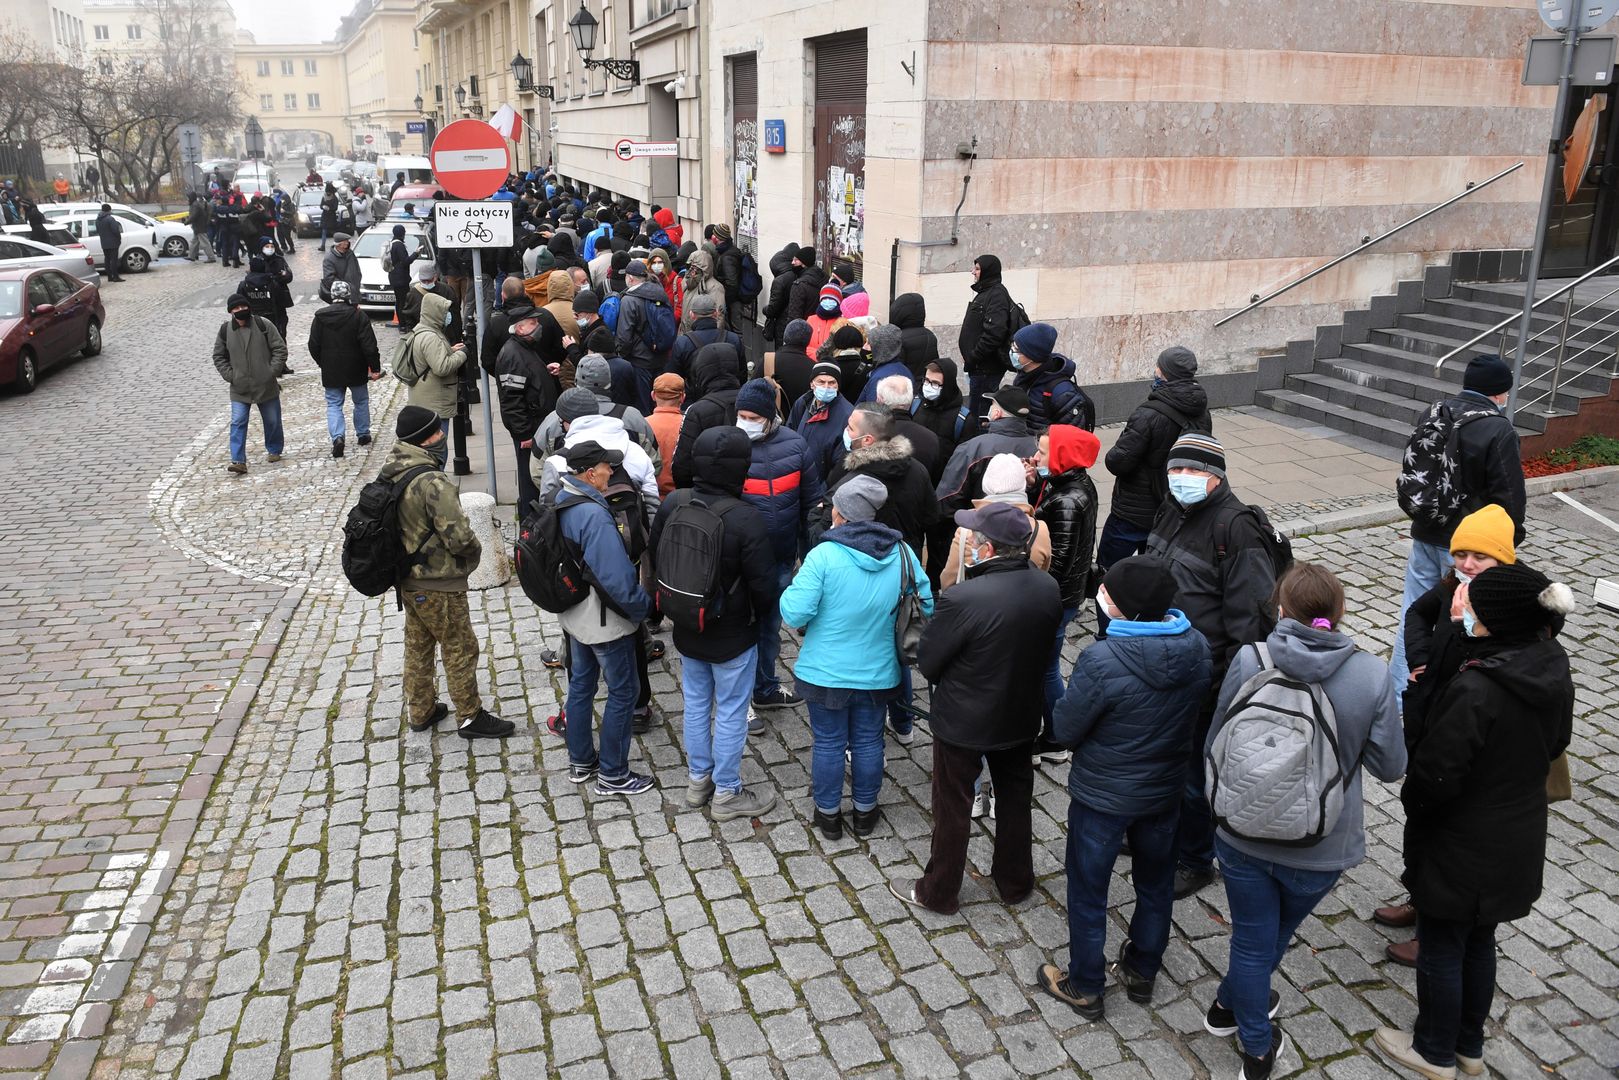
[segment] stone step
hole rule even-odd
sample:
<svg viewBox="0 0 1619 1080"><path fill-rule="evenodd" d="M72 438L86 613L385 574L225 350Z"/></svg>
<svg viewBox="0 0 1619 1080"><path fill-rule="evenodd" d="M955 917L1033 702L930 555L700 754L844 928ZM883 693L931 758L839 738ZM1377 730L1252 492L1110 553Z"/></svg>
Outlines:
<svg viewBox="0 0 1619 1080"><path fill-rule="evenodd" d="M1318 361L1314 372L1370 389L1406 397L1424 404L1452 396L1457 392L1457 385L1453 372L1448 369L1444 375L1435 378L1430 369L1424 374L1388 368L1372 360L1342 358ZM1562 386L1553 404L1559 415L1578 411L1581 402L1586 399L1606 397L1602 391L1574 386ZM1531 400L1543 393L1549 384L1547 379L1530 386L1527 395ZM1545 411L1545 405L1537 406L1540 411Z"/></svg>
<svg viewBox="0 0 1619 1080"><path fill-rule="evenodd" d="M1371 333L1373 340L1362 343L1345 343L1341 350L1345 358L1362 359L1396 372L1422 376L1432 376L1436 359L1449 349L1435 349L1438 339L1412 331L1378 330ZM1575 363L1566 363L1561 378L1565 385L1605 395L1612 380L1600 371L1577 375L1579 369L1591 362L1593 355L1588 354ZM1549 359L1525 364L1525 381L1540 377L1542 386L1547 385L1547 375L1552 365ZM1454 390L1464 365L1460 357L1446 365L1440 379L1448 379Z"/></svg>
<svg viewBox="0 0 1619 1080"><path fill-rule="evenodd" d="M1288 388L1257 391L1255 404L1274 411L1308 420L1391 447L1402 448L1409 441L1411 426L1336 404L1312 394Z"/></svg>

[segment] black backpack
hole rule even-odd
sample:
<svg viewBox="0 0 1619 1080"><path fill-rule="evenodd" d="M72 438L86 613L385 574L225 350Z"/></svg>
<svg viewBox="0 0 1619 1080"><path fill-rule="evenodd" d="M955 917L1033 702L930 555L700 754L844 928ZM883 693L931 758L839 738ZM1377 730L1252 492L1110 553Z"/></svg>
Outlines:
<svg viewBox="0 0 1619 1080"><path fill-rule="evenodd" d="M353 587L364 596L379 596L396 587L415 563L432 534L413 552L405 554L397 516L398 504L409 484L422 474L437 471L434 466L421 465L409 469L394 481L377 479L364 486L345 523L341 560L343 571Z"/></svg>
<svg viewBox="0 0 1619 1080"><path fill-rule="evenodd" d="M521 522L514 548L514 561L519 582L526 596L543 610L556 614L569 610L585 600L593 585L583 565L579 548L563 535L554 495L537 503L534 510Z"/></svg>
<svg viewBox="0 0 1619 1080"><path fill-rule="evenodd" d="M1254 517L1258 526L1263 545L1272 562L1276 579L1280 579L1293 564L1294 556L1290 539L1275 528L1262 507L1239 504L1221 511L1214 521L1213 534L1217 567L1226 558L1231 523L1241 515L1248 514Z"/></svg>
<svg viewBox="0 0 1619 1080"><path fill-rule="evenodd" d="M1401 472L1396 482L1397 501L1401 509L1416 523L1436 532L1448 532L1458 518L1469 509L1468 494L1461 483L1459 441L1462 426L1476 420L1504 415L1492 406L1479 406L1452 413L1449 401L1440 401L1431 406L1415 429L1404 452Z"/></svg>
<svg viewBox="0 0 1619 1080"><path fill-rule="evenodd" d="M648 537L643 497L640 488L621 465L615 466L603 495L631 562L637 564L646 550Z"/></svg>
<svg viewBox="0 0 1619 1080"><path fill-rule="evenodd" d="M665 522L659 541L656 560L655 602L658 610L677 626L701 633L720 612L724 596L720 580L721 558L725 533L724 519L717 508L737 501L729 498L716 499L712 504L693 494L690 500L676 507Z"/></svg>

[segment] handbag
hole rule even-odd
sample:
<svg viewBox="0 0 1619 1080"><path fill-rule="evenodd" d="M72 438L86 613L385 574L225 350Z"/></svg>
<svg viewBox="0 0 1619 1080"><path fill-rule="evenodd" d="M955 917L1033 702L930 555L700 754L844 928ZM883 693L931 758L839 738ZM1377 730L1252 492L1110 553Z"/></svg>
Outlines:
<svg viewBox="0 0 1619 1080"><path fill-rule="evenodd" d="M1546 794L1548 803L1572 801L1573 797L1571 778L1566 752L1551 761L1546 783Z"/></svg>
<svg viewBox="0 0 1619 1080"><path fill-rule="evenodd" d="M900 595L896 612L895 633L896 648L901 665L910 668L916 663L920 642L928 619L924 612L911 563L912 555L902 540L898 546L902 570Z"/></svg>

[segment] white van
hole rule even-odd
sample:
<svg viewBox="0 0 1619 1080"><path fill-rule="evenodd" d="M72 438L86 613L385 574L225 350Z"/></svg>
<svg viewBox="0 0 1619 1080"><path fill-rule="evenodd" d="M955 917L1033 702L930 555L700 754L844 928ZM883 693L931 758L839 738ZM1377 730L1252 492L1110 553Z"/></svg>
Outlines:
<svg viewBox="0 0 1619 1080"><path fill-rule="evenodd" d="M399 173L404 173L406 184L429 184L434 182L431 164L428 158L423 156L390 155L378 157L377 166L381 174L381 184L385 190L392 187Z"/></svg>

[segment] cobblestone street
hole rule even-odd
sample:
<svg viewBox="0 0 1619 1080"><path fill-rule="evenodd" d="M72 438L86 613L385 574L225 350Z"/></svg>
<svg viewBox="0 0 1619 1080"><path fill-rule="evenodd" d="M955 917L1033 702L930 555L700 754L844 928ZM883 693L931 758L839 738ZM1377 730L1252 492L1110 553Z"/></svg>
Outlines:
<svg viewBox="0 0 1619 1080"><path fill-rule="evenodd" d="M1226 959L1226 897L1217 886L1176 904L1174 933L1151 1008L1109 992L1106 1020L1091 1025L1035 988L1034 971L1048 957L1065 964L1065 767L1045 767L1035 781L1036 897L1008 909L986 884L993 821L976 822L960 915L918 914L888 893L889 879L918 874L928 852L931 745L925 726L909 748L888 740L882 823L870 840L827 842L809 826L809 729L803 708L766 714L767 734L749 739L743 778L781 797L764 819L720 824L685 808L677 653L653 662L655 698L667 719L636 739L631 761L660 785L636 798L601 798L569 782L565 746L544 728L565 683L539 660L561 633L515 586L470 595L487 706L519 727L503 744L405 730L401 717L402 623L392 601L353 594L337 565L342 514L391 447L397 382L374 384L374 446L330 459L318 376L304 349L313 301L294 308L283 400L289 457L266 465L257 419L250 428L247 477L224 473L227 394L208 357L233 275L165 260L155 272L107 287L106 353L50 373L31 397L0 396L5 504L0 627L0 1074L148 1078L389 1077L969 1077L1230 1078L1238 1056L1201 1026ZM1583 604L1565 631L1579 693L1571 762L1577 797L1552 809L1545 894L1531 917L1504 929L1487 1065L1501 1077L1612 1078L1619 1054L1619 628L1589 602L1594 578L1619 576L1619 536L1550 510L1548 496L1533 500L1523 559L1570 583ZM1398 789L1367 779L1368 854L1304 924L1280 971L1281 1023L1294 1042L1278 1073L1349 1080L1394 1076L1368 1044L1379 1024L1411 1025L1415 974L1384 959L1385 944L1410 935L1371 924L1371 909L1402 895ZM1332 566L1351 590L1347 630L1387 655L1406 558L1400 531L1385 526L1295 540L1296 555ZM1122 859L1113 887L1109 952L1123 939L1131 899ZM293 260L298 295L311 293L319 256L306 242ZM1069 658L1090 640L1090 611L1071 630ZM377 323L385 358L399 335Z"/></svg>

